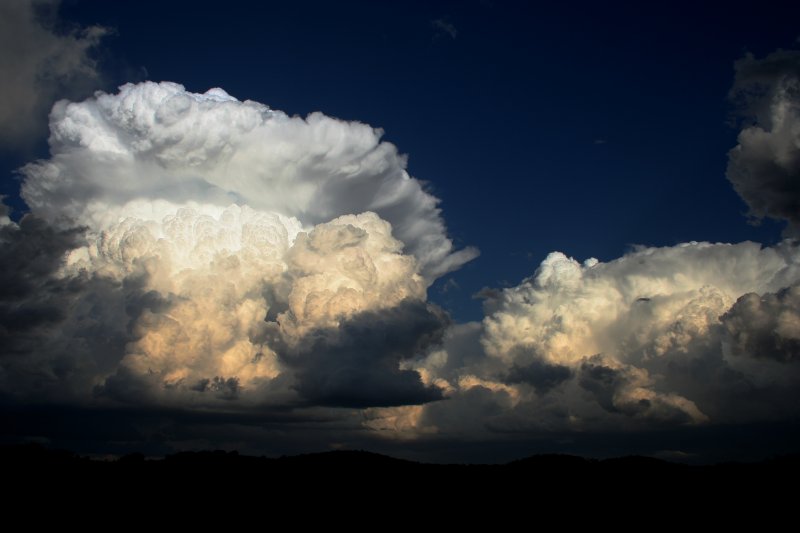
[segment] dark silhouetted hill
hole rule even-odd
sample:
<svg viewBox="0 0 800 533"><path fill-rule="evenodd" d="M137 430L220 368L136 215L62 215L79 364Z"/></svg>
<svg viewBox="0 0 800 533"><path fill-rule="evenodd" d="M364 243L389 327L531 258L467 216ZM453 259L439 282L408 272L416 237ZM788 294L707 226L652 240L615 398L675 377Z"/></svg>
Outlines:
<svg viewBox="0 0 800 533"><path fill-rule="evenodd" d="M381 509L390 506L434 508L434 504L452 513L486 513L488 509L503 509L515 515L569 508L580 514L592 509L647 509L663 513L690 512L752 512L765 506L775 510L794 509L796 498L794 488L800 472L800 456L786 456L758 463L693 466L644 457L631 457L597 460L565 455L537 455L502 465L447 465L419 463L362 451L338 451L278 458L256 457L221 451L183 452L152 460L136 453L113 460L90 459L65 451L52 450L36 445L0 447L0 465L5 502L80 501L85 502L145 502L157 506L180 501L205 511L205 505L268 506L275 509L307 503L335 509L342 505ZM319 508L311 506L308 512L317 513Z"/></svg>

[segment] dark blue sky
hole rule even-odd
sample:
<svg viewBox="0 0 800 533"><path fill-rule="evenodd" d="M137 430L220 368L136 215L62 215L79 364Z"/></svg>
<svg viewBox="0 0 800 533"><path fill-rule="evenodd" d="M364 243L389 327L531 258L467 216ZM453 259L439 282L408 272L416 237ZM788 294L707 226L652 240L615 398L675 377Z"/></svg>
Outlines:
<svg viewBox="0 0 800 533"><path fill-rule="evenodd" d="M118 2L66 0L60 12L65 21L83 26L97 23L116 30L99 48L100 68L106 78L101 88L108 90L125 81L170 80L199 93L217 85L240 99L252 99L296 115L316 111L386 129L385 138L409 156L409 173L425 181L441 200L445 219L456 244L478 246L482 256L432 287L431 298L447 307L458 321L480 318L480 302L471 298L481 287L514 284L532 272L549 251L560 250L581 260L591 256L607 261L619 256L632 244L669 245L688 240L776 242L782 230L778 224L747 225L744 205L725 178L726 154L736 141L727 94L733 80L733 62L748 51L760 57L777 48L797 46L800 5L761 3L756 13L745 4L726 3L723 8L675 2L653 7L593 3L451 2L224 2ZM18 185L9 177L22 156L2 159L6 180L2 192L13 193Z"/></svg>

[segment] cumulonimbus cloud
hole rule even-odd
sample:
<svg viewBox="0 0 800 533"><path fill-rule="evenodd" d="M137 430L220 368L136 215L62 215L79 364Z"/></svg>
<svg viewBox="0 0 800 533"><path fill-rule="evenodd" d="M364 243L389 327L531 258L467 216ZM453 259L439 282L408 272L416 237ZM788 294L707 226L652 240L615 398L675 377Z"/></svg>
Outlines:
<svg viewBox="0 0 800 533"><path fill-rule="evenodd" d="M48 296L54 310L48 324L30 323L29 343L5 361L6 391L23 398L37 388L16 374L38 375L38 383L56 397L183 406L218 402L287 403L359 407L415 404L442 398L438 389L425 387L416 371L399 368L400 363L425 351L447 323L445 315L426 302L426 289L435 278L477 255L473 249L456 251L447 236L436 199L405 171L405 159L371 127L314 113L306 119L286 115L254 102L240 102L219 89L196 95L173 83L126 85L116 94L102 94L80 103L58 102L51 115L51 158L24 166L22 194L32 211L18 224L6 220L6 251L16 253L30 228L39 228L43 236L77 235L50 249L39 284L54 289ZM14 324L37 310L33 286L8 304L9 337ZM43 262L36 254L17 254L17 261ZM93 336L106 340L99 346Z"/></svg>
<svg viewBox="0 0 800 533"><path fill-rule="evenodd" d="M255 102L237 100L218 88L196 95L173 83L143 83L81 102L59 102L51 114L51 157L24 166L22 194L32 211L16 224L0 211L0 239L6 272L0 299L0 387L5 402L63 402L81 405L137 405L235 413L282 409L325 409L327 420L345 421L350 429L397 439L495 439L524 434L633 430L794 419L798 416L800 248L792 238L773 246L692 242L669 247L637 247L614 261L577 261L558 251L547 256L531 276L514 287L486 292L483 321L456 325L425 296L431 282L477 255L475 249L456 250L447 235L437 199L405 171L405 159L373 127L316 114L294 118ZM758 78L772 96L755 99L756 123L746 126L730 156L728 175L755 215L796 221L795 207L778 193L793 190L796 118L792 54L739 67L737 86Z"/></svg>

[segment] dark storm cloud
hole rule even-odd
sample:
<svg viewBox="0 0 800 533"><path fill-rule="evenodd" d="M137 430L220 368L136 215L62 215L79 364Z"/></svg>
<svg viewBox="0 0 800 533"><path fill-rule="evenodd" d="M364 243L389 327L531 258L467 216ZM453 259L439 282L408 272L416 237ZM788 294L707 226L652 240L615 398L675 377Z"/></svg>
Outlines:
<svg viewBox="0 0 800 533"><path fill-rule="evenodd" d="M774 293L767 293L760 296L754 293L744 295L720 318L732 342L732 347L736 355L744 357L763 358L785 363L797 363L800 359L800 286L791 286Z"/></svg>
<svg viewBox="0 0 800 533"><path fill-rule="evenodd" d="M614 402L614 396L616 391L624 382L624 378L621 376L619 371L608 366L603 365L600 360L594 361L590 359L582 363L580 367L578 381L582 388L592 393L598 404L606 410L612 412L618 412Z"/></svg>
<svg viewBox="0 0 800 533"><path fill-rule="evenodd" d="M95 376L113 368L121 357L126 339L124 320L119 328L112 319L124 314L120 286L105 279L84 275L60 277L58 271L65 259L65 253L83 244L83 229L56 229L35 216L25 215L18 224L7 224L0 227L0 262L4 265L0 277L0 387L8 397L34 399L39 402L65 398L90 385Z"/></svg>
<svg viewBox="0 0 800 533"><path fill-rule="evenodd" d="M442 399L439 389L425 387L417 371L400 369L399 364L424 352L430 345L440 342L447 323L445 315L431 305L417 301L404 301L398 306L382 310L363 312L343 321L336 330L325 329L313 331L284 360L294 368L297 381L296 388L301 395L313 404L340 407L378 407L419 404Z"/></svg>
<svg viewBox="0 0 800 533"><path fill-rule="evenodd" d="M553 364L549 364L536 357L532 362L526 365L513 365L506 378L506 383L526 383L532 386L540 393L545 393L561 384L572 377L572 372L570 368L563 365Z"/></svg>
<svg viewBox="0 0 800 533"><path fill-rule="evenodd" d="M191 389L201 392L211 391L215 392L225 399L233 399L237 398L241 387L237 378L230 378L226 379L216 376L212 379L208 379L206 378L199 381Z"/></svg>
<svg viewBox="0 0 800 533"><path fill-rule="evenodd" d="M64 261L64 253L82 244L82 229L55 229L42 220L32 215L25 215L18 224L7 224L0 227L0 258L4 267L0 273L0 298L6 300L25 297L40 290L48 284L52 275ZM2 204L3 214L7 213L7 207Z"/></svg>
<svg viewBox="0 0 800 533"><path fill-rule="evenodd" d="M58 12L59 0L13 0L0 4L0 77L4 81L0 85L0 145L19 147L33 141L45 131L45 117L56 98L77 96L87 93L96 87L99 77L95 62L89 55L90 50L97 45L107 30L98 26L81 29L59 29Z"/></svg>
<svg viewBox="0 0 800 533"><path fill-rule="evenodd" d="M63 320L67 311L65 303L75 289L74 285L60 283L53 278L54 272L62 265L65 252L80 245L82 238L82 231L78 229L57 230L35 216L27 215L22 218L19 224L7 224L0 227L0 262L3 266L0 272L0 341L4 355L25 351L24 347L34 341L36 336L35 330L40 326L57 323Z"/></svg>
<svg viewBox="0 0 800 533"><path fill-rule="evenodd" d="M630 417L647 419L656 424L680 425L696 423L697 419L670 395L642 394L639 388L643 383L640 369L621 367L615 368L606 364L601 356L597 355L586 359L579 368L578 382L582 388L591 393L602 408L611 413L620 413Z"/></svg>
<svg viewBox="0 0 800 533"><path fill-rule="evenodd" d="M736 79L730 95L738 103L740 113L744 116L745 126L739 134L737 147L730 151L727 175L737 192L749 206L751 216L757 219L768 217L789 222L791 231L796 233L800 226L800 50L780 50L758 60L751 53L736 62Z"/></svg>

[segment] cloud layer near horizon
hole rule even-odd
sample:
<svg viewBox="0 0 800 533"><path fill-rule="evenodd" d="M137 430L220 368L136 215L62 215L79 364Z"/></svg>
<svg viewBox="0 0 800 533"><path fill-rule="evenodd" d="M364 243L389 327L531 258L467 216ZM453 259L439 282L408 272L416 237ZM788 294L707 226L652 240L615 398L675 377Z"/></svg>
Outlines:
<svg viewBox="0 0 800 533"><path fill-rule="evenodd" d="M0 301L1 385L4 401L18 404L50 402L83 406L143 406L198 413L292 412L326 444L340 442L344 433L400 439L513 439L517 435L642 430L797 419L800 333L800 250L792 238L770 248L754 243L687 243L667 248L637 247L616 260L579 262L558 251L548 255L532 275L513 288L484 291L485 319L458 325L426 298L430 282L477 256L474 249L455 250L435 198L405 170L405 158L372 127L315 113L306 118L291 117L256 102L236 100L219 88L195 95L177 84L147 82L79 102L58 102L51 115L50 158L24 166L22 194L32 211L17 224L0 212L0 248L6 269ZM754 214L796 222L797 174L793 161L798 127L797 56L788 54L738 63L737 88L757 79L759 90L747 99L753 114L730 157L728 176ZM338 432L320 437L333 424Z"/></svg>

